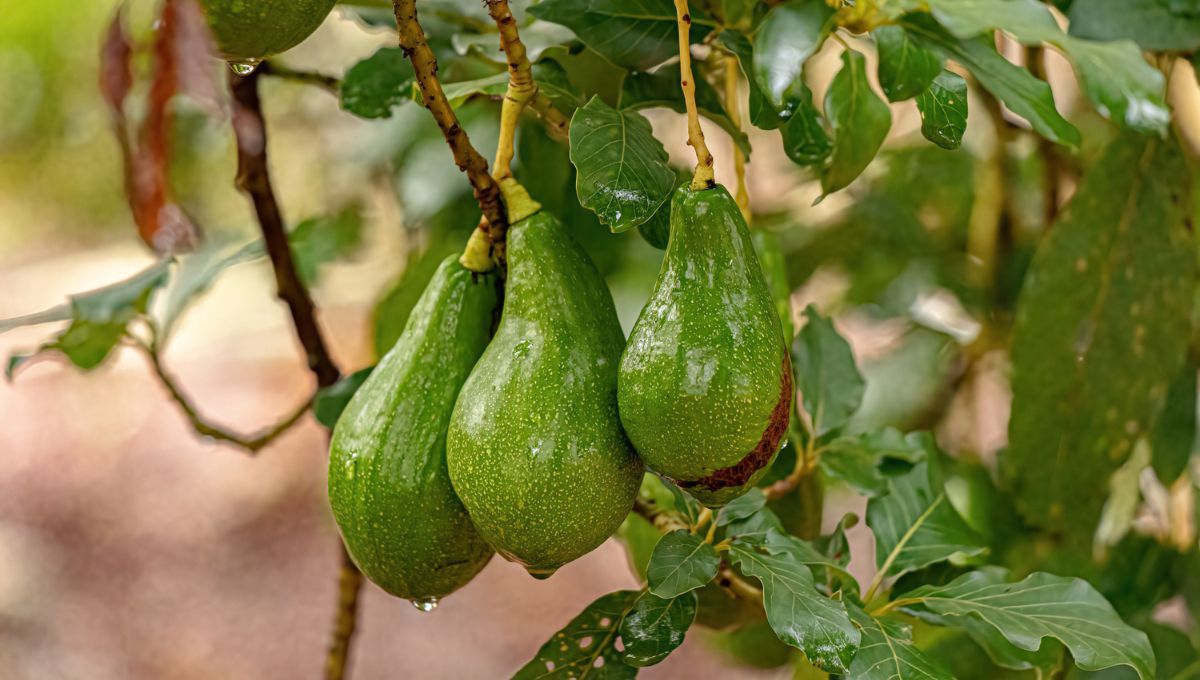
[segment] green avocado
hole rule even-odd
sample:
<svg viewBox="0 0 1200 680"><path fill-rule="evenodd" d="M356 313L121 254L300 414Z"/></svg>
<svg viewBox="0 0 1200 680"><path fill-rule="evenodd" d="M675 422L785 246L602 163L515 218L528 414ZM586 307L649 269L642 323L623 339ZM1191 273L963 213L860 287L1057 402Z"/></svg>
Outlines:
<svg viewBox="0 0 1200 680"><path fill-rule="evenodd" d="M476 532L462 504L453 491L446 465L446 430L459 390L486 346L497 300L495 276L470 273L452 256L443 261L412 312L402 335L351 399L334 428L330 447L329 501L350 556L368 578L391 594L425 604L449 594L469 582L487 563L494 552Z"/></svg>
<svg viewBox="0 0 1200 680"><path fill-rule="evenodd" d="M232 61L257 61L294 47L314 32L334 7L335 0L201 0L223 58Z"/></svg>
<svg viewBox="0 0 1200 680"><path fill-rule="evenodd" d="M620 363L618 389L620 416L626 432L647 466L665 476L705 504L718 507L744 493L769 468L788 429L793 393L791 366L778 313L757 258L746 224L735 202L722 186L698 191L682 186L672 197L670 240L655 288L635 324Z"/></svg>
<svg viewBox="0 0 1200 680"><path fill-rule="evenodd" d="M523 565L534 577L545 578L562 565L591 551L613 534L631 510L644 470L621 428L617 412L616 369L624 341L610 292L586 253L558 220L543 210L513 223L508 232L508 275L502 316L495 336L468 379L458 399L448 432L447 455L451 480L479 532L505 558Z"/></svg>

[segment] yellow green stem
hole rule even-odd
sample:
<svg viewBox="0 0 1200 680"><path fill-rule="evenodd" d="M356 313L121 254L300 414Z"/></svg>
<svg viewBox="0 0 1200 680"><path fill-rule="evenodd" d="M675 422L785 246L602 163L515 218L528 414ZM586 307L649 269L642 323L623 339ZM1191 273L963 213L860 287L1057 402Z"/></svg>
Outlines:
<svg viewBox="0 0 1200 680"><path fill-rule="evenodd" d="M704 135L700 125L698 110L695 99L695 82L691 66L690 43L690 30L691 20L687 0L674 0L676 10L679 40L681 83L687 112L689 143L696 152L697 164L691 184L692 190L702 190L715 186L713 164L713 158L705 142Z"/></svg>
<svg viewBox="0 0 1200 680"><path fill-rule="evenodd" d="M736 131L741 131L741 115L738 97L739 67L737 56L727 54L724 58L725 75L725 108L731 124ZM735 199L748 226L752 225L752 217L749 205L749 197L746 183L745 156L737 142L737 139L733 139L734 166L736 179L736 190Z"/></svg>
<svg viewBox="0 0 1200 680"><path fill-rule="evenodd" d="M510 10L508 0L486 0L487 8L499 31L501 45L507 57L509 72L509 81L501 112L501 127L493 173L494 179L501 180L512 176L511 165L515 149L514 142L516 129L525 106L536 97L538 89L532 76L531 65L524 46L520 38L517 23Z"/></svg>

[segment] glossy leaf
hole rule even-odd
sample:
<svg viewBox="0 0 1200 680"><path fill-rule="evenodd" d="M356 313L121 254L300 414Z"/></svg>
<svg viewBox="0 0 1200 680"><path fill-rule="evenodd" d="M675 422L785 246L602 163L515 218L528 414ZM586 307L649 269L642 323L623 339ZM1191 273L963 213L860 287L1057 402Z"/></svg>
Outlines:
<svg viewBox="0 0 1200 680"><path fill-rule="evenodd" d="M683 530L677 530L663 536L654 549L647 571L647 575L650 592L661 598L673 598L705 585L716 576L720 563L720 558L713 546L705 542L702 536Z"/></svg>
<svg viewBox="0 0 1200 680"><path fill-rule="evenodd" d="M861 632L849 621L844 604L823 595L816 588L812 573L798 553L794 544L777 532L769 531L765 542L759 543L738 539L733 542L729 555L731 562L747 575L756 578L762 583L767 617L772 628L782 641L803 651L812 664L830 673L845 673L858 647Z"/></svg>
<svg viewBox="0 0 1200 680"><path fill-rule="evenodd" d="M1112 143L1084 178L1076 194L1036 253L1018 304L1013 334L1012 361L1013 408L1009 428L1009 448L1002 462L1022 515L1036 525L1061 529L1079 538L1090 535L1095 525L1111 473L1128 457L1137 438L1148 432L1182 363L1190 331L1189 317L1196 276L1192 241L1183 204L1190 185L1188 168L1176 143L1129 135Z"/></svg>
<svg viewBox="0 0 1200 680"><path fill-rule="evenodd" d="M695 592L689 592L674 598L664 599L644 591L625 618L620 627L620 635L624 648L623 659L629 666L642 667L658 664L683 643L687 631L695 619L697 608L697 596Z"/></svg>
<svg viewBox="0 0 1200 680"><path fill-rule="evenodd" d="M664 202L675 185L675 173L667 163L668 155L661 143L654 137L649 121L636 111L619 111L609 106L596 96L586 105L575 112L570 129L570 158L578 172L576 186L580 204L597 214L600 220L618 234L648 221Z"/></svg>
<svg viewBox="0 0 1200 680"><path fill-rule="evenodd" d="M893 25L877 27L871 34L876 44L879 59L878 76L881 88L888 100L894 102L909 99L922 93L931 85L942 70L941 60L932 52L911 39L903 28Z"/></svg>
<svg viewBox="0 0 1200 680"><path fill-rule="evenodd" d="M378 50L370 57L350 68L343 79L340 88L340 99L342 107L347 111L366 118L386 118L391 116L394 108L410 100L414 76L411 65L400 48L386 47Z"/></svg>
<svg viewBox="0 0 1200 680"><path fill-rule="evenodd" d="M1164 0L1082 0L1073 4L1069 12L1069 34L1085 39L1108 41L1123 39L1134 40L1143 50L1191 52L1200 49L1200 14L1186 12L1172 6Z"/></svg>
<svg viewBox="0 0 1200 680"><path fill-rule="evenodd" d="M623 590L604 595L590 604L576 617L547 641L539 650L536 656L513 675L513 680L565 680L573 678L591 678L597 680L628 680L637 676L637 669L625 664L617 647L618 632L626 616L640 595L639 591Z"/></svg>
<svg viewBox="0 0 1200 680"><path fill-rule="evenodd" d="M640 71L647 71L678 54L678 35L674 4L667 0L544 0L529 7L529 13L540 19L566 26L574 31L581 41L616 65ZM716 24L693 7L690 37L693 42L700 42Z"/></svg>
<svg viewBox="0 0 1200 680"><path fill-rule="evenodd" d="M1078 666L1086 670L1098 670L1125 664L1133 668L1143 680L1154 677L1155 660L1146 634L1125 624L1112 607L1087 581L1038 572L1017 583L1006 582L1002 570L973 571L944 586L926 586L902 595L899 599L919 601L922 606L951 620L955 617L976 617L997 630L1011 643L1024 651L1038 651L1044 638L1054 638L1066 646Z"/></svg>
<svg viewBox="0 0 1200 680"><path fill-rule="evenodd" d="M718 526L725 526L736 521L746 519L764 508L767 500L761 489L754 488L722 507L716 519Z"/></svg>
<svg viewBox="0 0 1200 680"><path fill-rule="evenodd" d="M795 111L780 127L785 154L795 163L802 166L821 167L832 152L833 144L826 129L825 119L812 103L812 95L805 86L803 93L799 95Z"/></svg>
<svg viewBox="0 0 1200 680"><path fill-rule="evenodd" d="M877 566L889 575L895 576L945 560L982 554L987 550L981 538L967 525L950 502L932 461L922 461L903 474L890 477L888 481L888 493L868 502L866 520L875 536ZM932 438L926 435L929 447L933 447Z"/></svg>
<svg viewBox="0 0 1200 680"><path fill-rule="evenodd" d="M742 73L746 77L749 93L749 117L751 124L762 129L776 129L786 121L790 112L782 114L771 105L761 88L755 75L753 45L744 34L732 31L723 31L717 35L717 44L728 53L737 56ZM811 105L811 94L809 100Z"/></svg>
<svg viewBox="0 0 1200 680"><path fill-rule="evenodd" d="M319 389L314 397L313 410L315 419L327 428L332 430L341 414L355 393L374 369L374 366L368 366L340 379L332 385Z"/></svg>
<svg viewBox="0 0 1200 680"><path fill-rule="evenodd" d="M804 313L807 322L793 341L792 354L795 383L801 393L803 406L809 417L814 435L820 437L845 424L860 405L866 385L858 369L850 346L834 327L831 320L821 316L814 306L809 306Z"/></svg>
<svg viewBox="0 0 1200 680"><path fill-rule="evenodd" d="M789 0L772 8L760 25L754 37L754 77L770 105L787 117L804 86L803 75L804 64L819 48L834 26L834 10L823 0Z"/></svg>
<svg viewBox="0 0 1200 680"><path fill-rule="evenodd" d="M680 85L680 70L678 64L671 64L658 69L651 73L631 73L624 79L617 108L623 110L635 110L652 107L665 107L684 114L686 109ZM749 154L750 146L748 138L730 119L719 95L703 77L697 77L695 84L696 104L700 114L716 123L735 139L744 153Z"/></svg>
<svg viewBox="0 0 1200 680"><path fill-rule="evenodd" d="M922 121L921 134L927 139L943 149L952 150L959 148L966 129L968 104L966 80L952 71L942 71L917 100L917 105Z"/></svg>
<svg viewBox="0 0 1200 680"><path fill-rule="evenodd" d="M858 177L873 159L883 144L891 125L890 107L871 89L867 77L864 55L849 49L842 56L842 68L833 80L825 100L825 114L834 132L833 146L830 158L821 178L823 194L828 194L845 187Z"/></svg>
<svg viewBox="0 0 1200 680"><path fill-rule="evenodd" d="M854 624L861 632L861 646L846 676L850 680L953 680L953 675L928 656L913 643L911 630L909 626L891 617L875 618L866 613L856 605L850 604L848 608Z"/></svg>

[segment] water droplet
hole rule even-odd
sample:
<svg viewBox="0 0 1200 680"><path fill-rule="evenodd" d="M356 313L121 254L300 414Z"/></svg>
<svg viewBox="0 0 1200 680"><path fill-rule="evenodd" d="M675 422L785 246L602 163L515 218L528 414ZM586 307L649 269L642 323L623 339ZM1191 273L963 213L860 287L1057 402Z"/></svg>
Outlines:
<svg viewBox="0 0 1200 680"><path fill-rule="evenodd" d="M344 467L344 472L346 480L353 480L356 474L357 460L356 456L346 460Z"/></svg>
<svg viewBox="0 0 1200 680"><path fill-rule="evenodd" d="M254 72L261 62L261 59L249 59L229 62L229 66L233 72L241 76L246 76Z"/></svg>
<svg viewBox="0 0 1200 680"><path fill-rule="evenodd" d="M527 568L527 572L536 579L543 580L550 578L557 570L557 568L551 568L547 569L543 568Z"/></svg>
<svg viewBox="0 0 1200 680"><path fill-rule="evenodd" d="M431 612L436 609L439 603L438 599L435 597L421 599L412 601L413 606L418 610L426 613Z"/></svg>

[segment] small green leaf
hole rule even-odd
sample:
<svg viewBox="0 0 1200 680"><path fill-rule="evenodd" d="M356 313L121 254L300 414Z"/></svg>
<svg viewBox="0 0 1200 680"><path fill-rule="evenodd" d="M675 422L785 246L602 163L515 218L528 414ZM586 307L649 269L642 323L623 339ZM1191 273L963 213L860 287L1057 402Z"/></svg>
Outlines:
<svg viewBox="0 0 1200 680"><path fill-rule="evenodd" d="M902 27L887 24L876 29L871 34L877 46L879 58L878 75L881 88L889 101L896 102L912 98L924 92L934 81L942 69L941 60L935 54L913 41Z"/></svg>
<svg viewBox="0 0 1200 680"><path fill-rule="evenodd" d="M394 108L409 100L414 77L412 67L400 48L386 47L378 50L370 57L358 63L349 70L342 81L340 93L341 105L346 110L364 118L386 118L391 116Z"/></svg>
<svg viewBox="0 0 1200 680"><path fill-rule="evenodd" d="M623 111L654 107L665 107L684 114L686 107L680 84L680 70L678 64L671 64L658 69L652 73L631 73L624 80L617 108ZM730 119L722 101L710 84L702 77L697 77L695 84L695 100L700 114L716 123L737 142L739 147L746 154L750 153L749 138Z"/></svg>
<svg viewBox="0 0 1200 680"><path fill-rule="evenodd" d="M867 78L864 55L848 49L842 56L843 67L835 77L825 98L825 114L831 125L834 133L833 147L829 162L821 178L822 190L825 195L844 188L857 178L873 159L883 144L891 125L891 109L871 88Z"/></svg>
<svg viewBox="0 0 1200 680"><path fill-rule="evenodd" d="M812 103L812 94L805 86L803 93L798 96L795 111L780 127L785 153L796 164L807 167L819 167L823 165L833 149L833 143L826 129L825 119Z"/></svg>
<svg viewBox="0 0 1200 680"><path fill-rule="evenodd" d="M535 20L520 26L520 38L530 62L537 63L545 51L551 48L570 41L574 38L573 32L561 25L545 21ZM452 36L451 41L455 50L459 55L476 54L492 61L507 65L506 54L498 46L499 39L495 30L482 33L457 33Z"/></svg>
<svg viewBox="0 0 1200 680"><path fill-rule="evenodd" d="M503 97L507 89L509 78L507 72L501 72L492 75L472 80L447 83L443 86L444 92L450 105L455 108L460 107L476 96L480 96L498 98ZM411 96L414 101L420 103L422 96L420 91L414 83L411 89Z"/></svg>
<svg viewBox="0 0 1200 680"><path fill-rule="evenodd" d="M820 437L845 424L861 403L866 384L857 368L851 347L834 328L831 320L821 316L814 306L810 305L804 312L807 322L797 335L792 346L793 369L796 377L796 385L801 392L804 409L808 413L815 437Z"/></svg>
<svg viewBox="0 0 1200 680"><path fill-rule="evenodd" d="M353 395L363 383L375 367L370 366L343 377L334 384L317 391L313 404L313 410L316 420L327 428L332 429Z"/></svg>
<svg viewBox="0 0 1200 680"><path fill-rule="evenodd" d="M785 117L790 115L796 97L802 93L804 64L819 48L834 26L834 10L823 0L789 0L772 8L757 30L754 40L754 77L770 105Z"/></svg>
<svg viewBox="0 0 1200 680"><path fill-rule="evenodd" d="M673 598L705 585L716 576L720 563L720 558L713 547L700 536L684 530L677 530L663 536L655 548L647 570L650 592L662 598Z"/></svg>
<svg viewBox="0 0 1200 680"><path fill-rule="evenodd" d="M1190 13L1172 7L1163 0L1089 0L1073 4L1069 13L1069 34L1089 40L1109 41L1127 39L1135 41L1143 50L1157 52L1166 51L1193 52L1200 49L1200 14Z"/></svg>
<svg viewBox="0 0 1200 680"><path fill-rule="evenodd" d="M862 644L850 667L847 677L851 680L954 680L954 676L923 652L912 642L911 627L890 617L873 618L852 602L847 608L856 627L861 630Z"/></svg>
<svg viewBox="0 0 1200 680"><path fill-rule="evenodd" d="M883 457L869 448L862 445L861 439L857 437L844 437L835 440L821 450L819 464L823 472L830 477L844 482L861 495L871 498L883 495L887 490L887 481L878 469Z"/></svg>
<svg viewBox="0 0 1200 680"><path fill-rule="evenodd" d="M647 71L678 54L678 36L675 10L672 3L659 0L544 0L529 7L529 13L537 18L565 26L573 30L582 42L616 65L640 71ZM690 37L693 42L700 42L716 25L712 19L703 15L696 6L693 10Z"/></svg>
<svg viewBox="0 0 1200 680"><path fill-rule="evenodd" d="M620 628L620 635L624 648L623 659L629 666L642 667L651 666L662 661L683 642L687 631L695 619L697 608L697 596L695 592L689 592L677 597L665 599L644 591L626 616Z"/></svg>
<svg viewBox="0 0 1200 680"><path fill-rule="evenodd" d="M765 542L760 543L737 539L732 544L728 559L744 573L762 582L767 619L772 628L782 641L803 651L813 665L829 673L845 673L861 641L859 630L849 621L844 604L823 595L816 588L812 573L798 552L796 546L777 531L769 531Z"/></svg>
<svg viewBox="0 0 1200 680"><path fill-rule="evenodd" d="M866 520L875 535L877 566L888 575L897 576L941 561L979 555L987 551L981 539L965 522L950 503L932 459L918 463L905 473L889 478L889 493L868 502ZM929 447L934 447L931 436L926 435Z"/></svg>
<svg viewBox="0 0 1200 680"><path fill-rule="evenodd" d="M725 526L736 521L746 519L764 508L767 500L761 489L755 488L730 502L721 509L717 517L717 526Z"/></svg>
<svg viewBox="0 0 1200 680"><path fill-rule="evenodd" d="M639 591L623 590L604 595L590 604L568 624L543 644L536 656L513 675L513 680L562 680L595 677L607 680L630 680L637 676L637 669L625 664L616 645L619 630L626 616L639 596Z"/></svg>
<svg viewBox="0 0 1200 680"><path fill-rule="evenodd" d="M917 99L917 105L922 121L921 131L925 138L942 148L952 150L959 148L966 128L968 103L966 81L959 75L950 71L943 71Z"/></svg>
<svg viewBox="0 0 1200 680"><path fill-rule="evenodd" d="M1127 134L1113 142L1085 175L1075 195L1036 252L1017 305L1012 344L1013 409L1009 427L1009 447L1001 462L1022 516L1034 525L1059 529L1081 540L1093 533L1110 476L1132 452L1135 440L1148 433L1181 366L1191 330L1190 313L1196 277L1194 249L1184 206L1190 185L1189 169L1176 143Z"/></svg>
<svg viewBox="0 0 1200 680"><path fill-rule="evenodd" d="M320 267L324 264L350 256L362 245L364 220L356 206L332 215L326 215L305 220L296 226L288 235L297 269L303 282L311 286L317 281Z"/></svg>
<svg viewBox="0 0 1200 680"><path fill-rule="evenodd" d="M639 112L614 110L596 96L575 112L570 129L570 158L578 172L576 186L580 204L592 211L615 233L626 231L649 220L666 200L675 185L675 173L668 164L668 155L661 143L654 136L649 122Z"/></svg>
<svg viewBox="0 0 1200 680"><path fill-rule="evenodd" d="M925 586L903 595L898 599L919 600L921 605L953 622L954 617L977 617L1001 633L1006 640L1020 649L1032 652L1040 649L1044 638L1054 638L1066 646L1078 666L1086 670L1099 670L1120 665L1131 666L1143 680L1154 678L1155 660L1148 639L1144 633L1125 624L1109 603L1087 581L1038 572L1017 583L1005 582L1002 569L969 572L945 586Z"/></svg>

